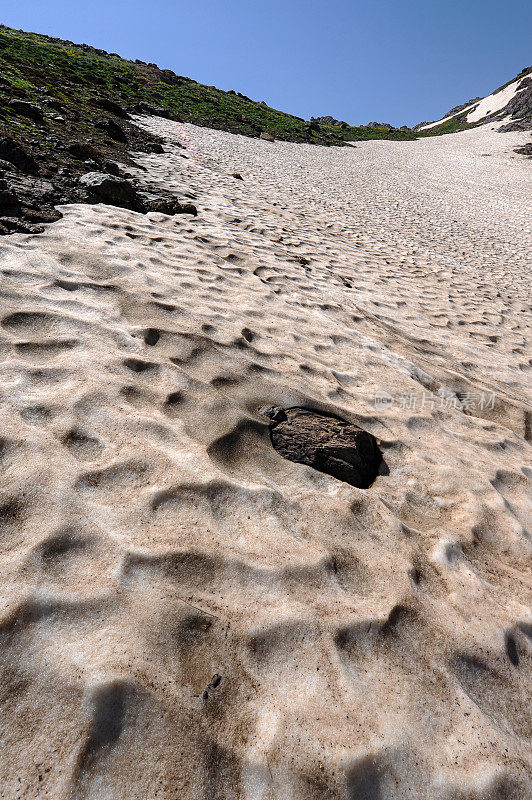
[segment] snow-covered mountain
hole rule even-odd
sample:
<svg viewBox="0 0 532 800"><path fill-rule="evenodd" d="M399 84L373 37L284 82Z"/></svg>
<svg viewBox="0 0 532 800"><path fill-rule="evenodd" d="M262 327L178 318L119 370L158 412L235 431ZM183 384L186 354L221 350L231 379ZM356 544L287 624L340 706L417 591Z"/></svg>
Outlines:
<svg viewBox="0 0 532 800"><path fill-rule="evenodd" d="M465 126L481 124L485 122L499 120L505 122L501 130L526 130L532 128L532 67L527 67L519 75L484 98L476 98L461 106L455 107L442 118L432 123L423 122L416 126L415 130L426 131L444 126Z"/></svg>

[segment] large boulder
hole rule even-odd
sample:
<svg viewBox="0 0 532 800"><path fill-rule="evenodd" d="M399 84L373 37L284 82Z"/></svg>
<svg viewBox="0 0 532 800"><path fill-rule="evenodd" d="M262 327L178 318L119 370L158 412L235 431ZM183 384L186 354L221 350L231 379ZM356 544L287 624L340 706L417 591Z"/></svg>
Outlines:
<svg viewBox="0 0 532 800"><path fill-rule="evenodd" d="M7 161L23 171L30 172L35 172L39 169L37 163L31 154L24 149L21 144L9 136L0 136L0 159Z"/></svg>
<svg viewBox="0 0 532 800"><path fill-rule="evenodd" d="M334 416L297 407L284 409L276 407L260 409L270 420L270 436L273 447L285 458L294 462L307 465L359 488L366 489L372 484L378 474L382 459L381 451L374 436L356 425Z"/></svg>
<svg viewBox="0 0 532 800"><path fill-rule="evenodd" d="M85 191L88 202L109 204L135 211L145 211L144 203L138 195L133 185L124 178L103 173L97 172L90 172L81 176L79 180L79 184Z"/></svg>
<svg viewBox="0 0 532 800"><path fill-rule="evenodd" d="M104 117L95 122L95 126L111 138L119 142L126 142L127 140L126 134L120 125L110 118Z"/></svg>
<svg viewBox="0 0 532 800"><path fill-rule="evenodd" d="M48 98L43 98L42 104L57 111L64 111L64 106L62 102L56 98L50 97Z"/></svg>
<svg viewBox="0 0 532 800"><path fill-rule="evenodd" d="M133 112L137 114L151 116L156 116L175 121L179 121L177 117L165 108L151 104L147 102L141 101L132 108Z"/></svg>
<svg viewBox="0 0 532 800"><path fill-rule="evenodd" d="M15 191L9 185L6 180L0 179L0 212L4 213L7 211L15 210L19 208L19 201Z"/></svg>
<svg viewBox="0 0 532 800"><path fill-rule="evenodd" d="M260 135L260 139L270 142L275 142L275 137L271 134L267 132L263 131Z"/></svg>
<svg viewBox="0 0 532 800"><path fill-rule="evenodd" d="M164 148L160 142L154 141L148 141L144 143L144 151L149 153L158 154L162 154L165 152Z"/></svg>
<svg viewBox="0 0 532 800"><path fill-rule="evenodd" d="M105 97L101 97L94 101L94 104L106 111L110 112L123 119L128 120L131 118L127 111L120 105L116 102L110 99Z"/></svg>
<svg viewBox="0 0 532 800"><path fill-rule="evenodd" d="M15 99L10 102L10 107L17 113L38 122L43 120L44 116L42 109L37 105L30 102Z"/></svg>
<svg viewBox="0 0 532 800"><path fill-rule="evenodd" d="M4 217L0 216L0 235L5 235L13 233L38 234L43 233L45 229L43 225L35 225L17 217Z"/></svg>

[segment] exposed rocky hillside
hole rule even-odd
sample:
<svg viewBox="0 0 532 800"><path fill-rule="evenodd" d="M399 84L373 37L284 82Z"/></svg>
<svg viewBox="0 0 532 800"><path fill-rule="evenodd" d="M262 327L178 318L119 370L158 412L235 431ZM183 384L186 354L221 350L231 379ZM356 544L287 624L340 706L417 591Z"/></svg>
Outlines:
<svg viewBox="0 0 532 800"><path fill-rule="evenodd" d="M15 232L40 232L43 224L61 217L55 207L60 203L102 201L137 210L147 210L162 203L176 212L184 209L174 198L148 198L140 196L135 186L123 183L131 178L127 168L133 166L132 152L163 152L158 139L135 125L134 115L152 115L266 139L342 146L349 140L382 138L413 139L416 134L387 127L355 127L345 124L310 122L274 109L234 91L222 91L213 86L206 86L151 63L127 60L93 47L0 26L0 234ZM86 173L97 173L88 182L81 180Z"/></svg>
<svg viewBox="0 0 532 800"><path fill-rule="evenodd" d="M452 109L439 120L431 123L421 122L413 129L421 134L440 134L465 129L489 122L505 121L500 130L503 132L525 130L532 130L532 67L526 67L517 76L485 97L476 97L463 104Z"/></svg>
<svg viewBox="0 0 532 800"><path fill-rule="evenodd" d="M440 122L410 130L376 122L357 127L329 116L304 120L250 99L241 93L206 86L149 62L131 61L91 46L15 30L0 25L0 235L15 232L41 232L43 224L57 220L61 215L56 206L71 202L106 202L141 212L152 209L195 213L195 208L169 196L148 197L140 192L128 170L136 165L132 153L164 152L160 140L136 124L135 115L151 115L258 138L340 146L363 139L411 140L417 137L461 130L493 116L500 118L510 115L513 120L503 130L532 126L532 67L489 97L457 109Z"/></svg>

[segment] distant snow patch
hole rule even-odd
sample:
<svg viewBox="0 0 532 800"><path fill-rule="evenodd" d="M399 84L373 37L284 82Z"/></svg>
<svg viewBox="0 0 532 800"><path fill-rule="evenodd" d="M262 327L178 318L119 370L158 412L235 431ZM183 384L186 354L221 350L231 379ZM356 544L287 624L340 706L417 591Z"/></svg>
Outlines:
<svg viewBox="0 0 532 800"><path fill-rule="evenodd" d="M519 90L521 84L525 78L530 76L526 76L518 79L507 86L502 90L486 97L478 103L477 107L473 111L468 114L467 123L474 123L489 115L497 112L503 109L515 96Z"/></svg>

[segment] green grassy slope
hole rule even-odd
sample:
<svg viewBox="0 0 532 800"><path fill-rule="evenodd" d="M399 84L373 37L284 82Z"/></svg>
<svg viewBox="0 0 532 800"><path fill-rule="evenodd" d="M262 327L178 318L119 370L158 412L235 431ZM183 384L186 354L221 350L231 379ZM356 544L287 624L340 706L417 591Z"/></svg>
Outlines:
<svg viewBox="0 0 532 800"><path fill-rule="evenodd" d="M302 119L274 109L232 91L226 92L211 86L203 85L152 64L130 61L86 45L80 45L38 34L23 32L0 26L0 101L0 126L5 132L18 136L36 133L35 123L14 113L6 104L12 97L39 103L44 93L60 101L62 115L76 120L80 138L94 134L95 109L93 104L94 98L105 97L129 107L143 101L162 107L182 121L257 137L264 130L279 139L293 141L309 141L319 144L342 144L344 140L381 139L413 140L417 136L410 131L382 128L321 126L309 133L308 124ZM47 122L52 133L61 136L61 123L49 118Z"/></svg>

